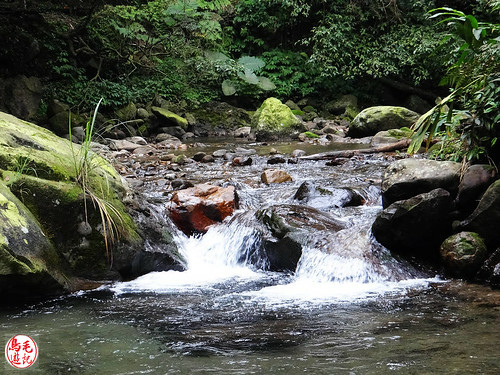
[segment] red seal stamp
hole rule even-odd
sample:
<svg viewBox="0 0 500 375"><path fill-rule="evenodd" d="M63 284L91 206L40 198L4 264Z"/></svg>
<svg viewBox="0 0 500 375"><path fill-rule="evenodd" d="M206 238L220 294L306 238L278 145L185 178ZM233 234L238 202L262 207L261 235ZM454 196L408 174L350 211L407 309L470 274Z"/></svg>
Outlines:
<svg viewBox="0 0 500 375"><path fill-rule="evenodd" d="M9 340L5 348L5 355L8 362L14 367L20 369L26 368L31 366L36 360L38 356L38 349L36 344L34 340L28 336L24 335L16 335Z"/></svg>

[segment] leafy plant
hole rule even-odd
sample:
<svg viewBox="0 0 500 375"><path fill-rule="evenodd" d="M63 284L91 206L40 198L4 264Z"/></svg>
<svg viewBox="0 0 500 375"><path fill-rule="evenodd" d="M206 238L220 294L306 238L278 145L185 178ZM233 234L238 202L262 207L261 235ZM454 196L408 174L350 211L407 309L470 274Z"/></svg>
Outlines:
<svg viewBox="0 0 500 375"><path fill-rule="evenodd" d="M457 41L453 50L457 57L441 82L452 86L452 93L421 117L414 126L415 134L409 149L410 153L417 151L425 140L428 147L432 139L441 131L445 131L449 143L455 144L452 154L455 159L463 157L468 160L481 158L488 155L495 146L498 138L500 118L500 105L498 100L500 93L500 24L480 22L472 15L468 15L460 11L449 8L439 8L431 11L432 17L439 17L444 18L440 23L446 22L453 32L447 36L447 41ZM498 11L498 2L493 2L494 10Z"/></svg>

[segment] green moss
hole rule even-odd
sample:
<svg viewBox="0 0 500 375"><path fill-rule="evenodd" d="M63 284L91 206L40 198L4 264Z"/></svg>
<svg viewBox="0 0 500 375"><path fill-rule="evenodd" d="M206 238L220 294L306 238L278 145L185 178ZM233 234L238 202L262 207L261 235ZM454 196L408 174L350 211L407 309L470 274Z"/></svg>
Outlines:
<svg viewBox="0 0 500 375"><path fill-rule="evenodd" d="M304 133L307 138L318 138L320 137L316 134L312 132L308 131Z"/></svg>
<svg viewBox="0 0 500 375"><path fill-rule="evenodd" d="M304 111L298 110L292 110L292 113L297 116L302 116L306 113Z"/></svg>
<svg viewBox="0 0 500 375"><path fill-rule="evenodd" d="M298 128L300 124L300 120L293 114L289 107L283 104L279 99L273 98L268 98L263 103L259 109L254 113L251 124L259 130L279 132L286 132Z"/></svg>
<svg viewBox="0 0 500 375"><path fill-rule="evenodd" d="M175 125L175 126L179 126L185 129L188 127L188 121L180 116L170 111L160 107L151 107L152 111L158 116L162 117L163 118L167 121Z"/></svg>

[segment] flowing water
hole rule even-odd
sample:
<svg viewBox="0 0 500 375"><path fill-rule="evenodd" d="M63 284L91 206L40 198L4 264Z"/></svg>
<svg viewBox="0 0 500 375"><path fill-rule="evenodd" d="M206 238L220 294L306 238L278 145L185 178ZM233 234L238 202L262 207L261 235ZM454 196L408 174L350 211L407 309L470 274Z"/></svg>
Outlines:
<svg viewBox="0 0 500 375"><path fill-rule="evenodd" d="M380 208L380 177L387 160L376 156L354 159L341 166L327 167L323 161L281 165L293 176L294 183L267 186L258 182L266 159L256 156L253 166L234 168L221 161L210 165L184 167L191 181L236 185L240 199L240 209L222 224L211 227L205 235L189 237L174 231L175 240L186 265L186 271L154 272L128 282L115 283L95 290L23 307L0 310L1 337L5 343L15 334L28 334L37 342L40 352L38 362L25 372L36 374L269 374L273 373L300 374L500 374L499 326L500 294L485 287L443 279L432 273L425 273L400 260L395 259L370 236L370 226ZM297 236L302 246L302 254L295 272L270 272L259 250L270 236L255 213L273 207L305 222ZM169 197L162 192L161 170L154 177L146 178L146 196L166 225L170 225L162 209ZM311 181L329 194L317 196L305 203L293 198L303 181ZM364 205L340 208L347 187L363 197ZM4 361L1 373L17 372ZM335 231L329 229L332 222L340 227Z"/></svg>

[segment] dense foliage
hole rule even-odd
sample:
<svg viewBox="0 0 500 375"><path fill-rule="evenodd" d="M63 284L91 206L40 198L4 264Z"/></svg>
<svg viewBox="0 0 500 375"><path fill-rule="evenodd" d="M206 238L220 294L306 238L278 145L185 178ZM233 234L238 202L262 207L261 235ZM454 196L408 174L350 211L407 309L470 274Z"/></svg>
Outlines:
<svg viewBox="0 0 500 375"><path fill-rule="evenodd" d="M440 157L458 160L465 158L465 160L491 158L499 160L497 140L500 134L500 23L481 22L473 15L449 8L441 8L431 11L432 17L439 19L448 25L451 33L445 38L449 46L447 53L455 57L441 83L452 87L451 94L419 120L417 124L417 133L410 151L416 150L426 138L429 142L438 134L442 140L441 147L435 149L435 154ZM493 12L500 16L500 2L494 1L490 3Z"/></svg>

